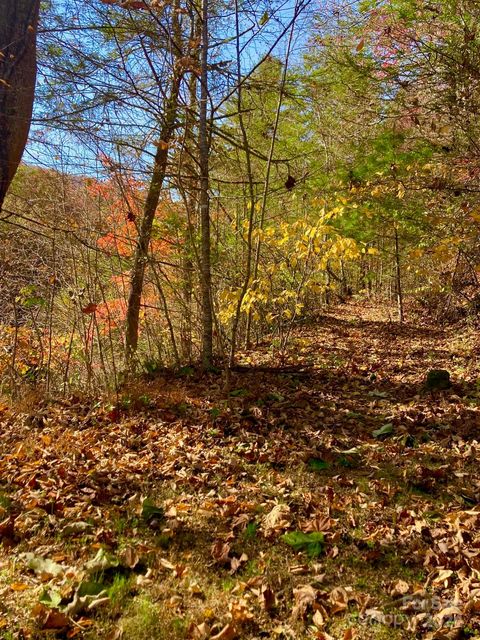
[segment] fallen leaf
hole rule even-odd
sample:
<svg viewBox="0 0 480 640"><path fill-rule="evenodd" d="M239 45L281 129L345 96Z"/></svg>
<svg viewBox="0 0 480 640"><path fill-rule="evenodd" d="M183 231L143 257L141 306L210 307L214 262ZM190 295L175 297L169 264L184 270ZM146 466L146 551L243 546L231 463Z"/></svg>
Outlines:
<svg viewBox="0 0 480 640"><path fill-rule="evenodd" d="M194 640L207 640L210 636L211 631L209 626L204 622L198 625L193 623L189 626L188 633L188 637Z"/></svg>
<svg viewBox="0 0 480 640"><path fill-rule="evenodd" d="M329 599L332 604L331 613L334 614L344 611L348 608L349 597L346 590L341 587L337 587L332 590L329 595Z"/></svg>
<svg viewBox="0 0 480 640"><path fill-rule="evenodd" d="M230 559L229 555L231 547L229 543L223 542L222 540L218 540L213 543L211 550L211 554L214 559L216 563L221 565L230 564Z"/></svg>
<svg viewBox="0 0 480 640"><path fill-rule="evenodd" d="M238 632L233 624L229 623L217 634L211 636L210 640L233 640L238 637Z"/></svg>
<svg viewBox="0 0 480 640"><path fill-rule="evenodd" d="M275 607L276 603L276 597L274 593L268 584L262 584L259 596L262 608L266 611L271 611Z"/></svg>
<svg viewBox="0 0 480 640"><path fill-rule="evenodd" d="M232 575L238 571L248 560L248 555L244 553L240 556L240 558L235 557L231 558L230 563L231 567L230 574Z"/></svg>
<svg viewBox="0 0 480 640"><path fill-rule="evenodd" d="M310 585L304 585L293 590L294 600L295 604L292 610L292 618L296 619L301 618L304 616L307 610L316 600L317 594L317 590Z"/></svg>
<svg viewBox="0 0 480 640"><path fill-rule="evenodd" d="M11 590L18 592L24 591L30 588L31 588L29 584L15 582L11 584L10 585Z"/></svg>
<svg viewBox="0 0 480 640"><path fill-rule="evenodd" d="M324 626L326 622L326 621L320 610L316 610L312 618L312 621L314 625L318 628L320 628Z"/></svg>
<svg viewBox="0 0 480 640"><path fill-rule="evenodd" d="M405 581L400 579L391 583L389 590L390 595L395 598L402 596L406 594L410 591L410 585Z"/></svg>
<svg viewBox="0 0 480 640"><path fill-rule="evenodd" d="M239 601L230 602L228 606L229 612L232 618L233 623L238 625L242 625L252 620L255 616L249 607L248 603L243 599L237 600Z"/></svg>
<svg viewBox="0 0 480 640"><path fill-rule="evenodd" d="M47 558L30 553L25 553L23 557L26 560L28 568L34 571L38 575L45 579L62 576L67 568Z"/></svg>
<svg viewBox="0 0 480 640"><path fill-rule="evenodd" d="M70 626L70 620L66 614L55 609L51 609L38 602L33 608L32 612L37 621L38 625L44 630L62 629Z"/></svg>
<svg viewBox="0 0 480 640"><path fill-rule="evenodd" d="M279 504L274 506L270 512L262 519L262 527L264 536L268 538L284 530L289 527L291 522L290 509L288 505L284 504Z"/></svg>

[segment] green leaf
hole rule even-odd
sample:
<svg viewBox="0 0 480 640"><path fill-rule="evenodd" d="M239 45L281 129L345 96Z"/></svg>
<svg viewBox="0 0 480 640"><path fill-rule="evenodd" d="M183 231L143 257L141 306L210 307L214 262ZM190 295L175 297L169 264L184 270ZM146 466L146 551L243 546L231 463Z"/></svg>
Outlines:
<svg viewBox="0 0 480 640"><path fill-rule="evenodd" d="M44 590L40 596L39 601L41 603L48 607L54 608L58 608L61 603L62 599L62 595L57 591L53 589Z"/></svg>
<svg viewBox="0 0 480 640"><path fill-rule="evenodd" d="M394 431L394 427L392 423L387 423L378 429L373 431L372 433L373 437L377 438L378 439L385 437L392 434Z"/></svg>
<svg viewBox="0 0 480 640"><path fill-rule="evenodd" d="M78 587L77 592L80 597L87 596L85 595L91 596L95 596L101 593L106 587L101 583L93 580L84 580Z"/></svg>
<svg viewBox="0 0 480 640"><path fill-rule="evenodd" d="M248 391L246 389L240 388L241 389L236 389L231 391L229 395L232 397L243 397L247 395L248 395Z"/></svg>
<svg viewBox="0 0 480 640"><path fill-rule="evenodd" d="M283 402L285 399L283 395L279 393L274 391L267 394L266 397L267 400L277 402Z"/></svg>
<svg viewBox="0 0 480 640"><path fill-rule="evenodd" d="M351 469L360 467L362 463L361 457L357 454L351 454L349 455L343 455L339 456L338 460L338 464L342 467Z"/></svg>
<svg viewBox="0 0 480 640"><path fill-rule="evenodd" d="M36 306L43 306L46 304L46 300L44 298L32 296L33 297L23 299L23 305L27 308L32 308Z"/></svg>
<svg viewBox="0 0 480 640"><path fill-rule="evenodd" d="M159 519L163 518L164 514L163 509L155 505L153 501L148 498L145 498L142 504L141 517L148 522L153 519Z"/></svg>
<svg viewBox="0 0 480 640"><path fill-rule="evenodd" d="M249 522L246 527L243 534L245 539L248 540L253 540L256 538L258 531L259 526L258 523L254 522Z"/></svg>
<svg viewBox="0 0 480 640"><path fill-rule="evenodd" d="M347 418L362 419L364 418L364 415L358 412L353 411L349 411L345 414Z"/></svg>
<svg viewBox="0 0 480 640"><path fill-rule="evenodd" d="M221 414L221 409L217 407L213 407L209 412L212 418L214 419L218 418Z"/></svg>
<svg viewBox="0 0 480 640"><path fill-rule="evenodd" d="M268 21L269 19L269 15L267 11L265 11L261 17L259 21L260 26L261 26L265 25Z"/></svg>
<svg viewBox="0 0 480 640"><path fill-rule="evenodd" d="M298 531L287 533L282 536L281 540L298 551L304 551L311 557L317 557L323 552L324 546L324 535L319 532L305 533Z"/></svg>
<svg viewBox="0 0 480 640"><path fill-rule="evenodd" d="M313 471L317 472L325 470L329 468L329 463L321 459L317 458L310 458L307 463L309 469Z"/></svg>
<svg viewBox="0 0 480 640"><path fill-rule="evenodd" d="M85 563L84 567L86 571L90 574L95 574L119 566L119 560L110 554L107 554L103 548L100 548L93 559Z"/></svg>

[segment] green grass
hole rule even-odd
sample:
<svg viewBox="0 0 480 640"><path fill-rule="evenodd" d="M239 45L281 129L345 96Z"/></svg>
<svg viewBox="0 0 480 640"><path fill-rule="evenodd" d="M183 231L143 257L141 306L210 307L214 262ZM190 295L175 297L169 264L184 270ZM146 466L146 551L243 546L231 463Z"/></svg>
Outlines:
<svg viewBox="0 0 480 640"><path fill-rule="evenodd" d="M187 627L187 620L177 615L172 611L172 615L169 617L169 610L161 603L154 603L147 597L138 597L133 600L127 608L125 613L120 620L120 625L123 630L123 637L130 640L178 640L186 637Z"/></svg>

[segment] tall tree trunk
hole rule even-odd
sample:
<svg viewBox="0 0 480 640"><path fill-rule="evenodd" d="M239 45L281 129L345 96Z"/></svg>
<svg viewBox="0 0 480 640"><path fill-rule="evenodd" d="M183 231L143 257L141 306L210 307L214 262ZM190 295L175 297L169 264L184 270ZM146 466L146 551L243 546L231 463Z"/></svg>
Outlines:
<svg viewBox="0 0 480 640"><path fill-rule="evenodd" d="M192 152L186 154L187 161L182 160L179 170L182 174L184 165L187 175L187 189L183 195L187 216L181 265L183 274L181 291L183 310L180 329L181 339L181 353L183 361L189 363L192 359L192 317L194 258L195 256L200 272L201 268L195 248L195 222L198 212L198 190L199 184L198 165L194 160L194 150L198 142L196 128L198 121L198 78L197 73L191 73L188 85L189 104L186 110L185 129L185 147ZM191 55L199 69L200 65L199 55L200 51L202 22L193 3L189 5L191 26L190 40L196 43Z"/></svg>
<svg viewBox="0 0 480 640"><path fill-rule="evenodd" d="M395 226L395 273L396 287L397 303L398 319L400 323L404 322L403 292L402 290L400 258L399 243L398 230L396 224Z"/></svg>
<svg viewBox="0 0 480 640"><path fill-rule="evenodd" d="M36 77L36 35L40 0L0 0L0 210L8 189L20 162L27 139L31 121Z"/></svg>
<svg viewBox="0 0 480 640"><path fill-rule="evenodd" d="M174 72L171 89L167 103L164 123L159 134L159 140L154 161L153 171L146 200L142 219L140 225L131 276L129 296L127 305L126 324L125 352L127 368L131 369L134 365L138 343L139 321L141 298L153 224L167 167L169 145L174 133L176 124L181 77Z"/></svg>
<svg viewBox="0 0 480 640"><path fill-rule="evenodd" d="M205 369L211 366L213 355L213 321L211 287L211 250L209 180L209 142L207 116L208 88L208 48L209 44L208 23L208 0L202 0L202 25L201 48L201 86L199 116L199 150L200 188L199 201L201 233L201 293L202 315L202 363Z"/></svg>

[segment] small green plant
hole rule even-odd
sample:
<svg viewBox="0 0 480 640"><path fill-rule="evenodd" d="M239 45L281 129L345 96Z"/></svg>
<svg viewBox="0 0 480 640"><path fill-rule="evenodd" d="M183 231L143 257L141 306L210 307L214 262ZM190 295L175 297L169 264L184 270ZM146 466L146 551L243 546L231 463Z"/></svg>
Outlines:
<svg viewBox="0 0 480 640"><path fill-rule="evenodd" d="M159 547L163 549L167 549L169 548L171 544L172 538L166 534L160 533L156 538L156 542Z"/></svg>
<svg viewBox="0 0 480 640"><path fill-rule="evenodd" d="M253 577L259 574L259 570L258 563L257 561L253 559L248 561L243 570L242 576L246 578Z"/></svg>
<svg viewBox="0 0 480 640"><path fill-rule="evenodd" d="M133 583L132 576L130 576L119 574L115 574L112 584L107 590L108 597L110 598L110 606L113 613L119 614L124 609L127 602L132 593Z"/></svg>
<svg viewBox="0 0 480 640"><path fill-rule="evenodd" d="M185 637L186 620L178 617L173 618L169 618L164 607L154 604L147 598L136 598L128 609L126 614L121 620L121 626L123 630L123 637L138 640L176 640Z"/></svg>
<svg viewBox="0 0 480 640"><path fill-rule="evenodd" d="M281 540L296 550L306 552L311 557L317 557L322 554L324 547L324 535L319 532L305 533L298 531L283 534Z"/></svg>
<svg viewBox="0 0 480 640"><path fill-rule="evenodd" d="M236 585L235 580L231 577L226 577L223 581L222 579L221 586L222 590L228 592L232 590L235 586Z"/></svg>
<svg viewBox="0 0 480 640"><path fill-rule="evenodd" d="M122 398L120 402L120 406L123 410L127 410L131 407L132 401L131 397L127 396L126 396Z"/></svg>
<svg viewBox="0 0 480 640"><path fill-rule="evenodd" d="M231 390L229 395L232 397L243 397L247 396L249 392L246 389L242 388Z"/></svg>
<svg viewBox="0 0 480 640"><path fill-rule="evenodd" d="M162 365L156 361L151 359L146 359L142 364L142 366L145 372L149 375L154 375L161 371L162 367Z"/></svg>
<svg viewBox="0 0 480 640"><path fill-rule="evenodd" d="M213 407L213 408L209 410L209 412L212 418L214 419L218 418L221 414L221 409L218 407Z"/></svg>
<svg viewBox="0 0 480 640"><path fill-rule="evenodd" d="M120 516L118 517L113 519L113 525L115 529L116 532L121 535L124 534L127 529L128 529L129 523L128 519L124 516ZM131 526L135 526L135 522L131 522Z"/></svg>
<svg viewBox="0 0 480 640"><path fill-rule="evenodd" d="M372 432L373 437L377 439L382 439L387 437L393 433L394 431L394 427L392 423L388 423L377 429Z"/></svg>
<svg viewBox="0 0 480 640"><path fill-rule="evenodd" d="M194 375L195 371L194 367L190 366L182 366L178 371L178 375L181 376L190 377Z"/></svg>
<svg viewBox="0 0 480 640"><path fill-rule="evenodd" d="M325 470L329 468L329 463L326 461L319 458L313 458L313 457L308 460L307 465L310 470L316 472L320 472Z"/></svg>
<svg viewBox="0 0 480 640"><path fill-rule="evenodd" d="M8 495L2 492L0 492L0 508L4 509L7 513L11 510L12 501Z"/></svg>
<svg viewBox="0 0 480 640"><path fill-rule="evenodd" d="M148 523L154 520L161 520L164 516L164 510L156 505L151 499L145 498L142 503L142 507L141 516L144 521Z"/></svg>
<svg viewBox="0 0 480 640"><path fill-rule="evenodd" d="M253 521L248 523L244 531L243 536L246 541L251 541L255 539L257 535L259 525L258 524L258 523Z"/></svg>

